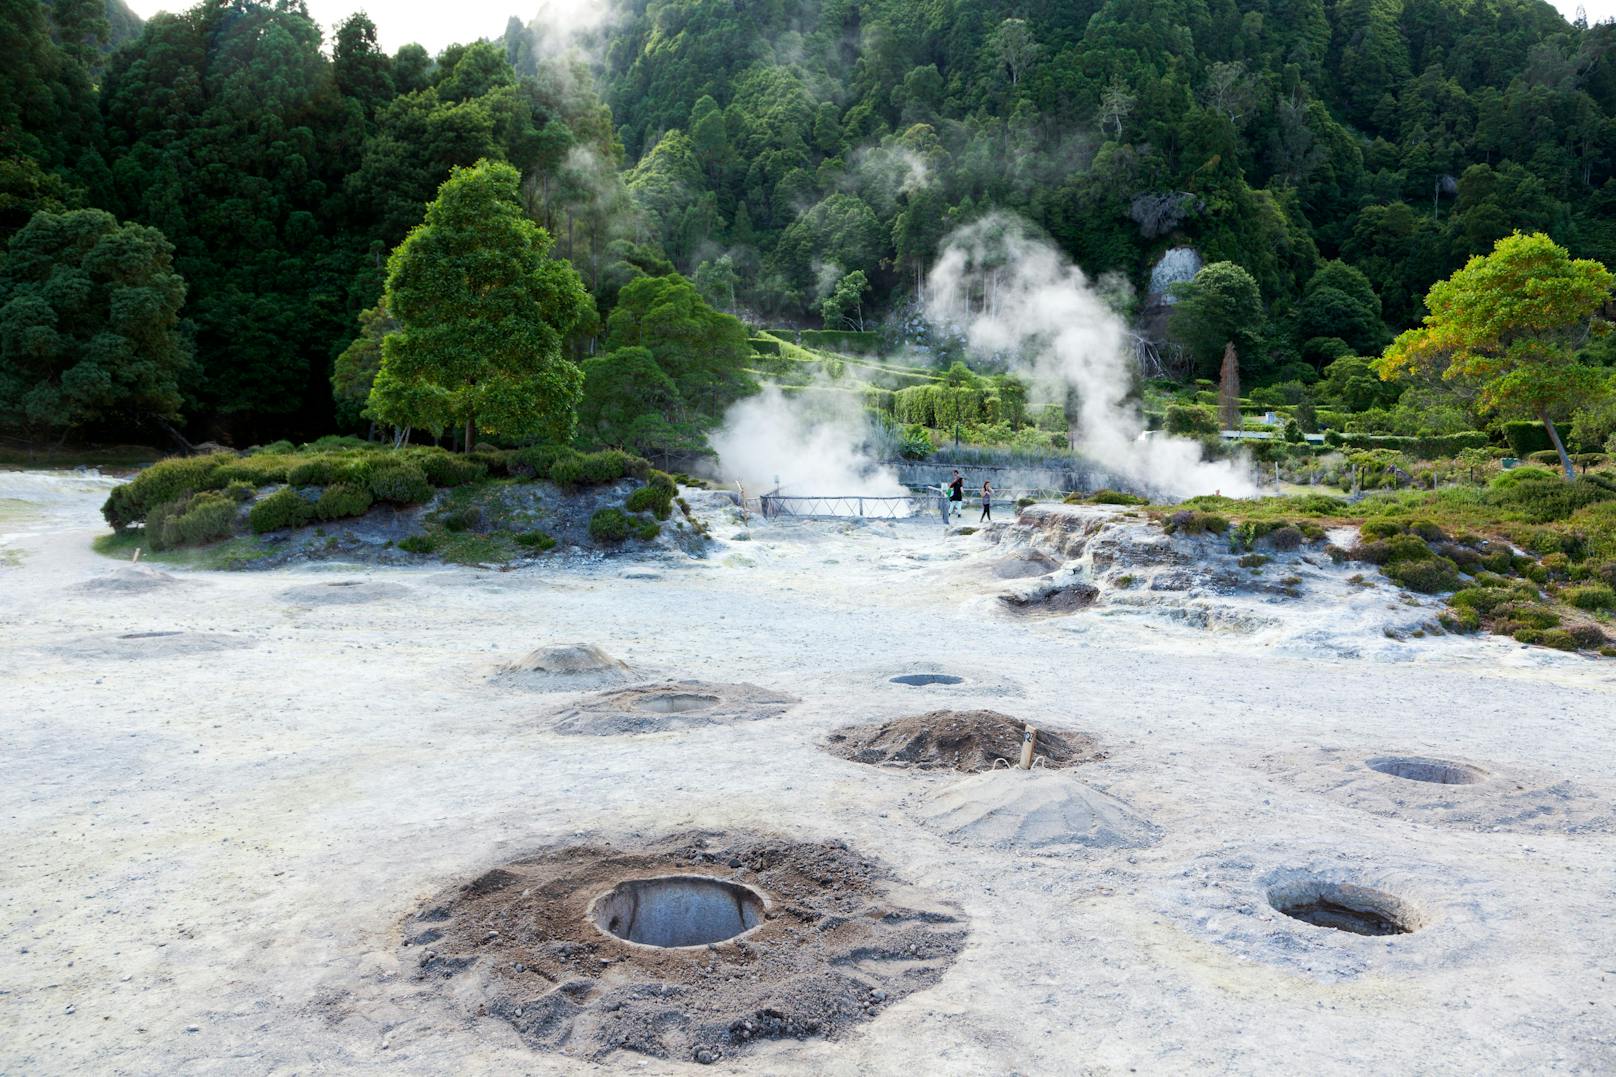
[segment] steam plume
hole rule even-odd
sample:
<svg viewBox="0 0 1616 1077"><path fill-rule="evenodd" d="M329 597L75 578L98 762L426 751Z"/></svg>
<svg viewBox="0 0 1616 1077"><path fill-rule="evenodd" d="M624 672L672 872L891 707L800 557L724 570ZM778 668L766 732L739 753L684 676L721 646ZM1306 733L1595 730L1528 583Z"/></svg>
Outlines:
<svg viewBox="0 0 1616 1077"><path fill-rule="evenodd" d="M741 479L749 491L771 491L779 480L786 495L824 495L900 496L907 493L893 470L879 463L869 447L876 433L857 396L849 393L810 389L790 398L774 386L766 386L761 393L738 402L727 411L722 428L710 438L725 480Z"/></svg>
<svg viewBox="0 0 1616 1077"><path fill-rule="evenodd" d="M1034 403L1065 402L1071 393L1077 400L1076 449L1123 482L1156 495L1180 498L1219 491L1228 496L1250 496L1257 491L1248 469L1230 461L1207 461L1195 441L1158 434L1144 436L1144 422L1128 398L1132 378L1124 323L1096 286L1052 244L1015 217L994 213L949 235L923 294L929 320L963 333L971 350L1005 357L1014 373L1028 382Z"/></svg>

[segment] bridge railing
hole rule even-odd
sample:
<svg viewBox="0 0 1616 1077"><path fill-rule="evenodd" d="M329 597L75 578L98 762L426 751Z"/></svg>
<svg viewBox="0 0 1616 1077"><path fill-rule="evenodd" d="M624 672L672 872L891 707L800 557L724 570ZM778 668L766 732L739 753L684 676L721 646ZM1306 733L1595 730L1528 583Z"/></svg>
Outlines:
<svg viewBox="0 0 1616 1077"><path fill-rule="evenodd" d="M760 495L758 499L758 512L766 519L795 518L831 518L900 519L927 514L937 514L941 496L936 490L917 494L890 496L848 495L787 495L772 493ZM1021 493L995 491L994 506L1003 508L1008 515L1013 515L1014 503ZM974 494L953 508L956 515L980 506L980 497Z"/></svg>

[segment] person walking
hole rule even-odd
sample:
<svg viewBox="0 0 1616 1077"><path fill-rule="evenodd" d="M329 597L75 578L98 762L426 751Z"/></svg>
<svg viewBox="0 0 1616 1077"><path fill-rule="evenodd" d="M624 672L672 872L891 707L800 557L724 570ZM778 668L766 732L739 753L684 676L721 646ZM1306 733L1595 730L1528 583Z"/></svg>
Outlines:
<svg viewBox="0 0 1616 1077"><path fill-rule="evenodd" d="M984 480L982 487L981 495L982 511L979 522L992 520L991 513L991 509L992 489L990 481Z"/></svg>
<svg viewBox="0 0 1616 1077"><path fill-rule="evenodd" d="M940 484L938 504L946 535L950 522L951 510L950 487L946 484Z"/></svg>
<svg viewBox="0 0 1616 1077"><path fill-rule="evenodd" d="M958 469L954 469L952 473L952 479L948 486L949 492L949 500L953 503L953 507L956 512L961 511L964 497L963 491L964 481Z"/></svg>

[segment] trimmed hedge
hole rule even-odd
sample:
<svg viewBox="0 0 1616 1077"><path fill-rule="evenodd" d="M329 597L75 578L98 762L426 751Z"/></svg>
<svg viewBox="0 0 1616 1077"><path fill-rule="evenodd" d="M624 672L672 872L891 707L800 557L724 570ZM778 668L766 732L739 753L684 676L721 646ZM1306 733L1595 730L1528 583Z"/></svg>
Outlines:
<svg viewBox="0 0 1616 1077"><path fill-rule="evenodd" d="M1414 436L1343 433L1331 430L1325 434L1325 444L1332 447L1362 450L1377 449L1391 449L1419 459L1433 459L1456 456L1465 449L1484 448L1492 443L1491 437L1484 431L1463 431L1455 434Z"/></svg>
<svg viewBox="0 0 1616 1077"><path fill-rule="evenodd" d="M1503 436L1517 457L1525 458L1534 452L1552 450L1553 445L1547 431L1541 422L1529 420L1503 422L1500 429Z"/></svg>

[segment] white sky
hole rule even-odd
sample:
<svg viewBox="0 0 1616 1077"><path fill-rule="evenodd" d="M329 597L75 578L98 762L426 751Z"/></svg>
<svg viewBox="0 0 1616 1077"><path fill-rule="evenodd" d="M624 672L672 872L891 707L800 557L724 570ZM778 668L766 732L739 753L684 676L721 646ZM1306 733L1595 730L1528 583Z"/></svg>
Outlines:
<svg viewBox="0 0 1616 1077"><path fill-rule="evenodd" d="M306 0L309 12L325 32L327 44L333 39L333 27L357 10L365 10L377 27L380 46L390 54L406 43L417 42L435 55L447 45L500 36L512 14L527 22L537 15L547 24L559 27L587 27L600 22L607 8L606 0L435 0ZM160 11L183 11L194 5L194 0L125 0L136 13L146 19ZM1616 0L1599 0L1615 4Z"/></svg>
<svg viewBox="0 0 1616 1077"><path fill-rule="evenodd" d="M608 0L453 0L447 4L441 0L307 0L308 10L325 31L329 44L334 26L356 10L365 10L377 25L381 48L390 53L408 42L418 42L434 54L450 44L501 35L508 19L513 14L526 21L538 14L547 23L563 27L592 25L602 20ZM180 11L193 5L182 0L127 0L131 8L144 18L163 10ZM1616 0L1582 0L1591 23L1616 17ZM1573 17L1579 0L1550 0L1569 19Z"/></svg>

